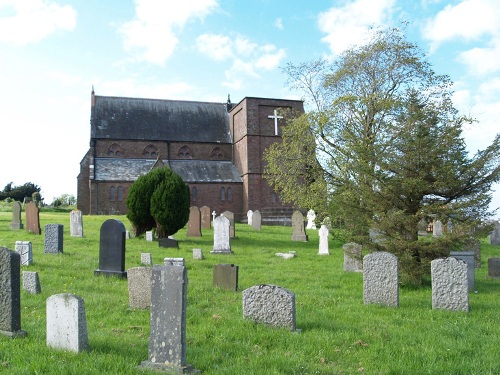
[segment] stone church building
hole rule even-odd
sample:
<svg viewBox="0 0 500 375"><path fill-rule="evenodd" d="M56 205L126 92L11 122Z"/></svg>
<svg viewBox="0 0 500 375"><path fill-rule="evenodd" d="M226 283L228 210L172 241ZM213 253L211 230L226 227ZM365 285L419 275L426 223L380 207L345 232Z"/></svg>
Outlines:
<svg viewBox="0 0 500 375"><path fill-rule="evenodd" d="M228 210L234 212L236 220L245 219L247 210L260 210L264 221L270 224L282 217L291 217L291 208L282 205L278 194L272 190L263 177L263 152L271 144L280 140L282 120L276 111L280 108L290 108L303 113L303 101L246 97L234 106L230 101L223 103L99 96L91 90L90 147L80 163L77 197L78 207L84 214L125 214L127 193L132 183L139 177L159 165L167 166L182 177L189 187L191 195L191 206L207 206L218 214Z"/></svg>

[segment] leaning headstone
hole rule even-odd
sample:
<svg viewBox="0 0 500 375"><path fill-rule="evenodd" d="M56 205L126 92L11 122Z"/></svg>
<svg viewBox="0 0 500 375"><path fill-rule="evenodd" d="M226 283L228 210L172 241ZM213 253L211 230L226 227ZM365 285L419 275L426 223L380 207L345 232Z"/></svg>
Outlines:
<svg viewBox="0 0 500 375"><path fill-rule="evenodd" d="M146 265L152 265L152 254L150 253L141 253L141 264Z"/></svg>
<svg viewBox="0 0 500 375"><path fill-rule="evenodd" d="M22 266L28 266L32 264L33 264L32 251L32 243L28 241L16 241L15 246L15 251L20 255L21 265Z"/></svg>
<svg viewBox="0 0 500 375"><path fill-rule="evenodd" d="M435 220L433 226L433 236L435 237L439 237L443 235L443 226L441 221L439 220Z"/></svg>
<svg viewBox="0 0 500 375"><path fill-rule="evenodd" d="M224 216L230 221L230 238L233 239L235 238L235 224L234 213L230 211L225 211L221 214Z"/></svg>
<svg viewBox="0 0 500 375"><path fill-rule="evenodd" d="M202 236L201 229L201 218L200 209L195 206L191 206L190 209L188 224L187 233L187 237L200 237Z"/></svg>
<svg viewBox="0 0 500 375"><path fill-rule="evenodd" d="M36 294L41 293L41 287L38 274L37 272L29 271L23 271L22 274L22 281L23 289L29 293L32 294Z"/></svg>
<svg viewBox="0 0 500 375"><path fill-rule="evenodd" d="M303 216L301 212L297 210L293 212L292 219L292 238L291 236L292 241L308 241L308 237L306 234L304 226L304 220Z"/></svg>
<svg viewBox="0 0 500 375"><path fill-rule="evenodd" d="M253 212L252 210L248 210L247 213L247 221L248 225L250 225L251 227L253 220Z"/></svg>
<svg viewBox="0 0 500 375"><path fill-rule="evenodd" d="M251 287L242 292L243 300L243 318L252 320L257 323L263 323L271 326L288 328L293 331L296 330L296 318L295 295L286 289L275 285L268 285L264 284Z"/></svg>
<svg viewBox="0 0 500 375"><path fill-rule="evenodd" d="M363 272L363 268L362 245L351 242L343 245L344 255L344 271L351 272Z"/></svg>
<svg viewBox="0 0 500 375"><path fill-rule="evenodd" d="M364 298L364 304L381 304L379 305L398 307L399 305L398 264L398 258L393 254L386 252L374 252L367 255L363 258L363 276Z"/></svg>
<svg viewBox="0 0 500 375"><path fill-rule="evenodd" d="M10 228L14 230L18 230L24 228L21 217L22 207L20 202L17 201L13 203L12 210L12 221L10 224Z"/></svg>
<svg viewBox="0 0 500 375"><path fill-rule="evenodd" d="M48 224L45 226L44 249L44 253L49 253L56 254L63 253L63 225L59 224Z"/></svg>
<svg viewBox="0 0 500 375"><path fill-rule="evenodd" d="M47 317L46 324L46 338L47 346L56 349L73 351L78 353L88 349L89 347L85 308L83 299L73 294L67 293L63 293L50 296L46 301L46 313Z"/></svg>
<svg viewBox="0 0 500 375"><path fill-rule="evenodd" d="M316 226L315 222L316 216L315 212L312 209L307 212L307 224L306 229L317 229Z"/></svg>
<svg viewBox="0 0 500 375"><path fill-rule="evenodd" d="M146 241L152 242L153 240L153 232L151 231L146 231L145 235Z"/></svg>
<svg viewBox="0 0 500 375"><path fill-rule="evenodd" d="M72 210L70 213L70 236L75 237L83 237L83 220L82 213L80 210L76 209L77 210Z"/></svg>
<svg viewBox="0 0 500 375"><path fill-rule="evenodd" d="M481 245L480 241L476 238L472 237L465 241L463 245L463 251L470 251L474 252L475 266L475 268L481 268Z"/></svg>
<svg viewBox="0 0 500 375"><path fill-rule="evenodd" d="M198 260L202 260L204 258L202 249L196 248L197 249L193 249L193 259Z"/></svg>
<svg viewBox="0 0 500 375"><path fill-rule="evenodd" d="M211 217L210 208L207 206L203 206L200 208L201 218L201 225L202 229L210 229L211 227Z"/></svg>
<svg viewBox="0 0 500 375"><path fill-rule="evenodd" d="M125 228L122 222L116 219L107 219L102 225L100 231L99 267L93 274L97 275L116 276L126 278L125 263Z"/></svg>
<svg viewBox="0 0 500 375"><path fill-rule="evenodd" d="M34 202L30 202L25 206L26 224L26 230L35 234L39 235L41 234L41 230L39 216L39 210L35 203Z"/></svg>
<svg viewBox="0 0 500 375"><path fill-rule="evenodd" d="M233 291L237 291L238 287L238 267L233 264L218 264L213 266L213 286L226 290Z"/></svg>
<svg viewBox="0 0 500 375"><path fill-rule="evenodd" d="M454 251L450 252L450 257L452 257L465 261L467 265L467 269L468 287L469 291L473 291L475 287L475 253L472 251Z"/></svg>
<svg viewBox="0 0 500 375"><path fill-rule="evenodd" d="M451 257L447 258L436 259L431 262L432 306L433 309L442 309L454 311L469 311L468 283L467 274L467 265L464 261Z"/></svg>
<svg viewBox="0 0 500 375"><path fill-rule="evenodd" d="M25 336L26 332L21 330L21 320L20 291L21 286L20 273L20 255L4 247L0 247L0 335L11 337Z"/></svg>
<svg viewBox="0 0 500 375"><path fill-rule="evenodd" d="M151 303L151 287L152 267L135 267L127 270L127 277L129 296L129 309L146 309L150 307Z"/></svg>
<svg viewBox="0 0 500 375"><path fill-rule="evenodd" d="M220 254L232 254L230 243L230 222L228 218L222 215L215 218L213 226L214 226L214 247L211 253Z"/></svg>
<svg viewBox="0 0 500 375"><path fill-rule="evenodd" d="M254 211L252 219L252 228L253 228L260 231L261 230L262 218L261 214L259 210L255 210L257 211Z"/></svg>
<svg viewBox="0 0 500 375"><path fill-rule="evenodd" d="M152 272L150 334L148 350L148 360L141 362L141 367L178 373L184 373L195 372L192 366L186 364L186 308L188 280L186 267L182 258L165 258L165 266L154 265Z"/></svg>
<svg viewBox="0 0 500 375"><path fill-rule="evenodd" d="M500 221L495 221L494 226L494 228L489 237L490 237L490 244L493 245L500 245Z"/></svg>
<svg viewBox="0 0 500 375"><path fill-rule="evenodd" d="M328 244L329 231L326 225L322 224L319 231L318 230L319 238L319 249L318 254L321 255L329 255L329 242Z"/></svg>
<svg viewBox="0 0 500 375"><path fill-rule="evenodd" d="M500 258L489 258L488 261L488 276L491 277L496 278L500 278Z"/></svg>

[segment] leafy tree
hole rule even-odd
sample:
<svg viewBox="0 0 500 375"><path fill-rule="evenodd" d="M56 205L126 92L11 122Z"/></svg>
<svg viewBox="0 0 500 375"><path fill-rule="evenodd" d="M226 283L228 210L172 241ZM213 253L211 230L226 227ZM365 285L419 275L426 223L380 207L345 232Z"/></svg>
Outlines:
<svg viewBox="0 0 500 375"><path fill-rule="evenodd" d="M71 206L76 204L76 199L74 195L67 194L63 194L55 198L52 204L54 207L59 206Z"/></svg>
<svg viewBox="0 0 500 375"><path fill-rule="evenodd" d="M40 193L41 188L34 184L30 182L24 184L20 186L13 186L12 181L6 185L2 194L2 199L9 197L17 201L22 202L26 196L30 198L33 197L33 193ZM42 200L41 195L38 195L39 199Z"/></svg>
<svg viewBox="0 0 500 375"><path fill-rule="evenodd" d="M156 227L158 237L166 237L175 233L180 229L185 226L189 218L189 211L190 199L189 190L187 186L180 177L167 167L155 168L147 174L139 177L130 188L126 203L128 210L127 217L135 227L137 234L141 234L155 227Z"/></svg>
<svg viewBox="0 0 500 375"><path fill-rule="evenodd" d="M461 133L463 124L474 122L471 118L459 115L451 100L451 82L447 76L436 75L417 46L407 41L400 29L374 30L369 43L348 50L332 63L322 60L296 66L288 65L285 69L292 87L302 89L311 109L303 115L287 119L287 130L283 129L283 142L270 148L265 155L268 165L265 172L271 185L281 191L285 200L304 205L304 194L308 188L296 189L290 174L300 175L307 186L307 165L314 166L315 182L321 181L322 187L326 192L328 208L332 217L340 217L349 231L348 240L359 242L369 249L390 251L398 255L403 270L412 282L419 283L429 270L429 261L436 256L443 255L472 235L482 235L474 229L493 214L488 209L491 185L500 179L500 135L496 136L492 144L486 149L471 157L467 153ZM419 221L433 215L444 221L453 220L455 227L453 233L434 241L418 241L417 230ZM383 235L383 241L373 241L369 235L370 228ZM299 147L304 139L308 146Z"/></svg>

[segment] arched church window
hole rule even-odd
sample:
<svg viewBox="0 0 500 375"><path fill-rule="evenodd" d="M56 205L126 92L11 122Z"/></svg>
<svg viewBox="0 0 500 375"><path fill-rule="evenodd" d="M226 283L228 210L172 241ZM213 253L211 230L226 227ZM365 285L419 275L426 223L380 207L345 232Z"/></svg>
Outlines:
<svg viewBox="0 0 500 375"><path fill-rule="evenodd" d="M123 154L121 147L116 143L114 143L110 146L109 147L107 153L107 155L112 156L119 157L117 156L122 156Z"/></svg>
<svg viewBox="0 0 500 375"><path fill-rule="evenodd" d="M158 148L151 144L147 146L146 146L143 152L143 156L147 157L148 158L156 158L158 155Z"/></svg>
<svg viewBox="0 0 500 375"><path fill-rule="evenodd" d="M178 155L179 158L184 159L192 159L191 151L190 151L189 147L185 146L184 146L180 148L177 155Z"/></svg>
<svg viewBox="0 0 500 375"><path fill-rule="evenodd" d="M215 147L212 151L210 155L210 159L215 160L224 159L224 154L220 147Z"/></svg>
<svg viewBox="0 0 500 375"><path fill-rule="evenodd" d="M109 199L110 201L114 201L115 199L115 187L113 186L111 186L109 192Z"/></svg>
<svg viewBox="0 0 500 375"><path fill-rule="evenodd" d="M121 186L120 185L117 189L117 200L121 202L122 200L123 202L123 187Z"/></svg>
<svg viewBox="0 0 500 375"><path fill-rule="evenodd" d="M193 188L192 186L191 193L191 201L194 202L197 200L197 188L195 185Z"/></svg>
<svg viewBox="0 0 500 375"><path fill-rule="evenodd" d="M223 187L221 187L220 192L220 201L225 201L225 188Z"/></svg>
<svg viewBox="0 0 500 375"><path fill-rule="evenodd" d="M231 187L228 187L227 190L227 198L228 202L232 202L232 191Z"/></svg>

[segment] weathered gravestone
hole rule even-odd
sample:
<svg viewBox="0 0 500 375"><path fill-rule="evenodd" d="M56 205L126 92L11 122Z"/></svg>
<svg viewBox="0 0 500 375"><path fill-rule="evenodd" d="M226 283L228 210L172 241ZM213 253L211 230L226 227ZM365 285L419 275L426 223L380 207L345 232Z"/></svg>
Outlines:
<svg viewBox="0 0 500 375"><path fill-rule="evenodd" d="M12 221L10 224L10 228L14 230L18 230L24 228L21 217L22 207L20 202L17 201L13 203L12 210Z"/></svg>
<svg viewBox="0 0 500 375"><path fill-rule="evenodd" d="M151 231L146 231L145 236L146 241L152 242L154 238L153 237L153 232Z"/></svg>
<svg viewBox="0 0 500 375"><path fill-rule="evenodd" d="M260 231L261 229L262 222L262 218L261 214L259 210L257 210L253 212L252 221L252 228L253 228Z"/></svg>
<svg viewBox="0 0 500 375"><path fill-rule="evenodd" d="M201 229L201 216L200 209L195 206L191 206L190 209L188 224L187 233L187 237L200 237L202 236Z"/></svg>
<svg viewBox="0 0 500 375"><path fill-rule="evenodd" d="M316 216L315 212L312 209L307 212L307 222L306 229L317 229L316 226L315 222Z"/></svg>
<svg viewBox="0 0 500 375"><path fill-rule="evenodd" d="M22 279L23 289L29 293L32 294L36 294L41 293L41 287L38 274L37 272L29 271L23 271L22 274Z"/></svg>
<svg viewBox="0 0 500 375"><path fill-rule="evenodd" d="M201 227L204 229L210 229L211 227L211 215L210 208L207 206L202 206L200 210L201 216Z"/></svg>
<svg viewBox="0 0 500 375"><path fill-rule="evenodd" d="M251 227L253 220L253 212L252 210L248 210L247 213L247 221L248 225L250 225Z"/></svg>
<svg viewBox="0 0 500 375"><path fill-rule="evenodd" d="M21 320L20 291L21 286L20 277L20 255L4 247L0 247L0 335L11 337L25 336L27 333L21 330Z"/></svg>
<svg viewBox="0 0 500 375"><path fill-rule="evenodd" d="M89 349L88 335L84 303L83 299L73 294L67 293L63 293L50 296L46 301L46 313L47 317L46 324L46 338L47 346L56 349L73 351L77 353Z"/></svg>
<svg viewBox="0 0 500 375"><path fill-rule="evenodd" d="M475 253L472 251L452 251L449 256L458 259L463 260L467 265L467 269L468 289L469 291L473 291L475 287Z"/></svg>
<svg viewBox="0 0 500 375"><path fill-rule="evenodd" d="M468 283L467 276L467 265L464 261L450 257L446 258L436 259L431 262L432 304L432 309L442 309L454 311L469 311Z"/></svg>
<svg viewBox="0 0 500 375"><path fill-rule="evenodd" d="M214 247L211 253L216 254L232 254L230 243L230 221L224 216L222 215L215 218L213 226L214 226Z"/></svg>
<svg viewBox="0 0 500 375"><path fill-rule="evenodd" d="M83 220L82 213L81 211L77 209L78 210L72 210L70 213L70 236L75 237L83 237Z"/></svg>
<svg viewBox="0 0 500 375"><path fill-rule="evenodd" d="M125 263L125 227L121 221L114 219L108 219L101 225L100 233L99 269L95 270L93 274L97 275L116 276L126 278Z"/></svg>
<svg viewBox="0 0 500 375"><path fill-rule="evenodd" d="M304 218L301 212L297 210L293 212L292 217L292 235L291 239L294 241L308 241L308 237L306 234L304 226Z"/></svg>
<svg viewBox="0 0 500 375"><path fill-rule="evenodd" d="M295 331L296 329L296 318L295 295L286 289L275 285L269 285L263 284L248 288L242 292L243 300L243 318L252 320L257 323L261 323L276 327L283 327Z"/></svg>
<svg viewBox="0 0 500 375"><path fill-rule="evenodd" d="M202 260L204 258L202 249L201 249L195 248L197 249L193 249L193 259L200 260Z"/></svg>
<svg viewBox="0 0 500 375"><path fill-rule="evenodd" d="M435 220L433 224L433 236L435 237L439 237L443 235L443 226L441 221L439 220Z"/></svg>
<svg viewBox="0 0 500 375"><path fill-rule="evenodd" d="M141 362L141 367L178 373L189 373L196 372L191 365L186 365L186 309L188 278L183 258L165 258L165 266L154 265L152 272L151 306L150 323L150 334L148 350L148 360Z"/></svg>
<svg viewBox="0 0 500 375"><path fill-rule="evenodd" d="M225 290L233 291L237 291L238 287L238 267L233 264L218 264L213 266L213 286Z"/></svg>
<svg viewBox="0 0 500 375"><path fill-rule="evenodd" d="M490 244L493 245L500 245L500 221L495 221L494 226L494 228L489 237L490 237Z"/></svg>
<svg viewBox="0 0 500 375"><path fill-rule="evenodd" d="M141 253L141 264L146 265L152 265L152 254L150 253Z"/></svg>
<svg viewBox="0 0 500 375"><path fill-rule="evenodd" d="M398 258L393 254L386 252L374 252L367 255L363 258L363 276L364 298L364 304L380 304L386 306L399 307L398 262Z"/></svg>
<svg viewBox="0 0 500 375"><path fill-rule="evenodd" d="M150 307L151 303L151 289L152 267L135 267L127 270L127 277L129 296L129 309L146 309Z"/></svg>
<svg viewBox="0 0 500 375"><path fill-rule="evenodd" d="M221 214L224 216L229 220L230 224L230 238L233 239L235 238L235 224L234 213L230 211L225 211Z"/></svg>
<svg viewBox="0 0 500 375"><path fill-rule="evenodd" d="M500 258L489 258L488 261L488 276L491 277L496 278L500 278Z"/></svg>
<svg viewBox="0 0 500 375"><path fill-rule="evenodd" d="M481 246L480 242L477 238L473 237L472 237L465 241L463 245L463 251L473 251L474 253L475 264L475 268L480 268L481 266Z"/></svg>
<svg viewBox="0 0 500 375"><path fill-rule="evenodd" d="M35 203L34 202L30 202L25 206L26 224L26 230L29 232L39 235L41 234L41 230L39 216L39 210Z"/></svg>
<svg viewBox="0 0 500 375"><path fill-rule="evenodd" d="M363 272L363 262L362 249L362 245L351 242L343 245L344 257L344 261L343 265L344 271L351 272Z"/></svg>
<svg viewBox="0 0 500 375"><path fill-rule="evenodd" d="M33 264L32 251L32 243L28 241L16 241L15 246L15 250L20 256L21 265L24 266L28 266L32 264Z"/></svg>
<svg viewBox="0 0 500 375"><path fill-rule="evenodd" d="M423 218L417 223L418 236L427 236L427 229L428 225L427 221Z"/></svg>
<svg viewBox="0 0 500 375"><path fill-rule="evenodd" d="M318 230L319 238L319 249L318 254L321 255L329 255L329 245L328 241L329 231L326 225L321 225L319 232Z"/></svg>
<svg viewBox="0 0 500 375"><path fill-rule="evenodd" d="M44 247L44 253L49 253L56 254L63 253L63 225L59 224L48 224L45 226Z"/></svg>

